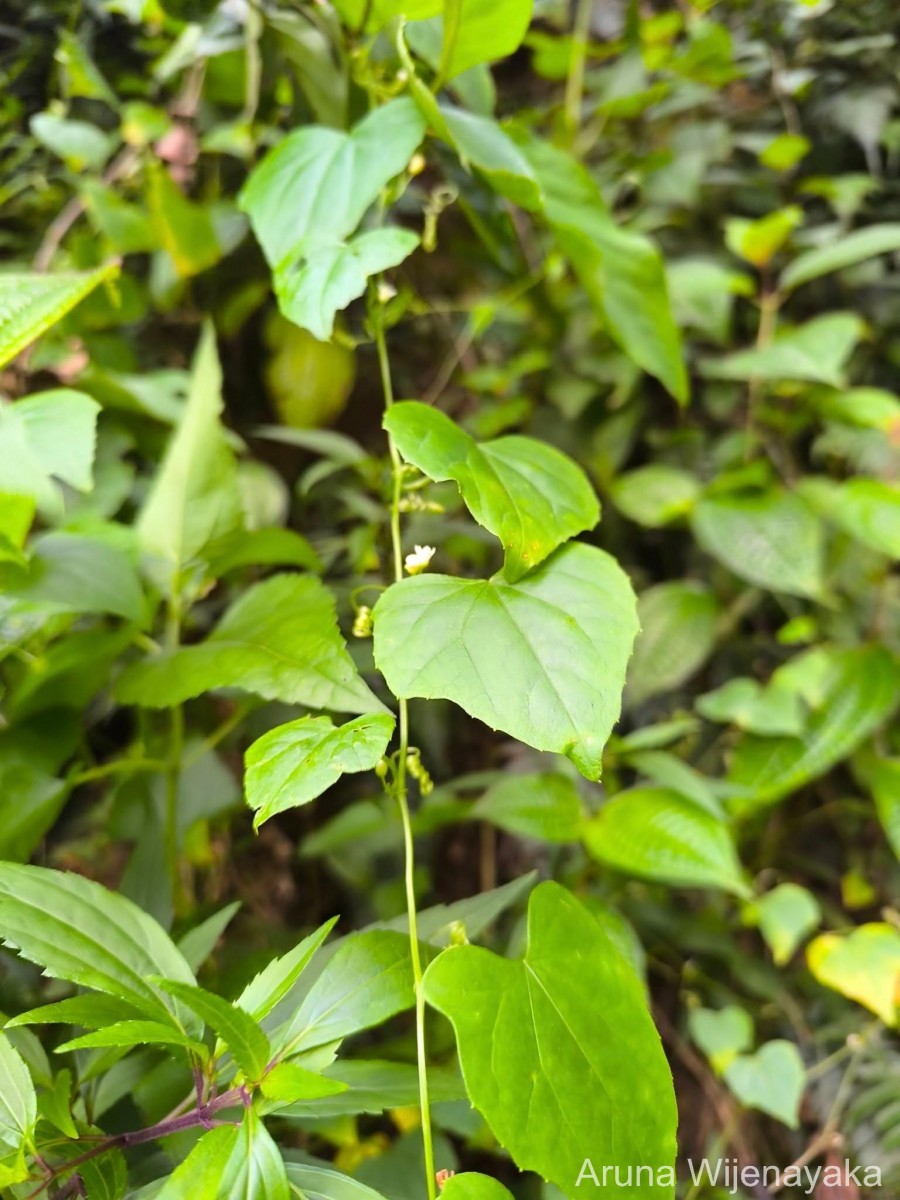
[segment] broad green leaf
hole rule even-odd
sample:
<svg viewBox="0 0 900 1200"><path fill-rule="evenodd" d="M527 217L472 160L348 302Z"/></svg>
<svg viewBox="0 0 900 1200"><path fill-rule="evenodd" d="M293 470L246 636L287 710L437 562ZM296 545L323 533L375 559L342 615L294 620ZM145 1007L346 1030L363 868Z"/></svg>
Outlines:
<svg viewBox="0 0 900 1200"><path fill-rule="evenodd" d="M183 1047L197 1054L205 1054L206 1047L171 1025L147 1020L125 1020L67 1041L56 1047L56 1052L61 1053L90 1048L121 1047L135 1048L139 1045L167 1045Z"/></svg>
<svg viewBox="0 0 900 1200"><path fill-rule="evenodd" d="M563 842L577 840L584 820L583 807L577 788L571 779L562 774L545 773L533 775L513 775L492 786L473 806L470 814L517 835L552 842Z"/></svg>
<svg viewBox="0 0 900 1200"><path fill-rule="evenodd" d="M221 1200L222 1194L220 1188L226 1167L238 1143L239 1131L234 1125L223 1124L205 1133L196 1143L188 1155L166 1181L153 1200Z"/></svg>
<svg viewBox="0 0 900 1200"><path fill-rule="evenodd" d="M116 136L105 132L95 124L65 117L51 112L40 112L30 118L29 127L32 134L40 143L64 161L71 170L79 172L89 169L100 170L116 148Z"/></svg>
<svg viewBox="0 0 900 1200"><path fill-rule="evenodd" d="M289 1161L286 1165L287 1174L290 1182L305 1200L383 1200L381 1194L360 1181L342 1173L323 1163Z"/></svg>
<svg viewBox="0 0 900 1200"><path fill-rule="evenodd" d="M57 323L97 286L119 274L119 263L114 261L92 271L81 273L55 274L26 274L0 273L0 367L5 365L30 343Z"/></svg>
<svg viewBox="0 0 900 1200"><path fill-rule="evenodd" d="M696 711L708 720L733 724L744 730L765 736L801 736L804 728L804 707L801 697L794 691L775 685L764 686L752 678L735 677L716 690L700 695L695 702Z"/></svg>
<svg viewBox="0 0 900 1200"><path fill-rule="evenodd" d="M820 935L807 947L807 961L810 971L819 982L864 1006L877 1015L888 1026L897 1026L900 1001L900 931L885 923L870 923L859 927L846 935L831 933Z"/></svg>
<svg viewBox="0 0 900 1200"><path fill-rule="evenodd" d="M799 1108L805 1086L805 1067L799 1051L793 1043L781 1039L766 1043L752 1055L741 1055L733 1059L724 1072L725 1081L742 1105L767 1113L792 1129L799 1126Z"/></svg>
<svg viewBox="0 0 900 1200"><path fill-rule="evenodd" d="M545 199L545 213L563 251L612 336L641 368L658 378L681 404L688 400L688 380L683 360L680 336L671 314L663 259L655 246L641 234L616 226L592 177L574 157L545 141L517 134L516 139L534 171Z"/></svg>
<svg viewBox="0 0 900 1200"><path fill-rule="evenodd" d="M438 109L445 128L440 132L448 135L463 161L483 173L493 190L527 210L537 210L541 207L542 199L539 183L532 167L518 146L493 119L451 105L443 105Z"/></svg>
<svg viewBox="0 0 900 1200"><path fill-rule="evenodd" d="M638 600L637 611L640 630L628 669L625 704L628 708L638 705L651 696L677 687L691 677L704 663L713 650L720 611L718 601L711 591L701 584L690 582L673 582L657 585L642 593Z"/></svg>
<svg viewBox="0 0 900 1200"><path fill-rule="evenodd" d="M612 486L611 495L616 507L626 516L641 525L651 528L661 527L689 513L700 492L700 485L695 476L681 469L663 464L651 464L621 475Z"/></svg>
<svg viewBox="0 0 900 1200"><path fill-rule="evenodd" d="M293 323L307 330L320 341L326 341L332 337L335 315L364 293L369 278L404 261L419 246L419 236L413 232L395 227L386 227L363 233L346 242L316 243L300 266L292 263L275 274L275 286L281 312Z"/></svg>
<svg viewBox="0 0 900 1200"><path fill-rule="evenodd" d="M719 820L725 820L726 814L719 793L718 783L709 779L676 755L662 750L643 750L633 751L626 749L625 754L627 763L652 782L682 795Z"/></svg>
<svg viewBox="0 0 900 1200"><path fill-rule="evenodd" d="M336 923L336 917L327 921L286 954L273 960L245 987L235 1003L251 1015L255 1021L261 1021L288 993Z"/></svg>
<svg viewBox="0 0 900 1200"><path fill-rule="evenodd" d="M748 791L751 806L772 803L821 775L847 756L894 712L900 699L900 666L889 652L876 644L847 649L827 650L828 675L823 693L808 721L803 738L763 738L750 734L741 739L734 752L729 771L729 781ZM774 678L783 678L784 667Z"/></svg>
<svg viewBox="0 0 900 1200"><path fill-rule="evenodd" d="M0 859L22 862L27 861L56 820L68 799L69 787L64 779L55 778L31 763L12 759L8 761L0 761ZM13 706L7 705L9 715Z"/></svg>
<svg viewBox="0 0 900 1200"><path fill-rule="evenodd" d="M306 1069L293 1062L281 1062L264 1076L261 1083L261 1090L266 1099L283 1104L312 1100L347 1092L347 1084Z"/></svg>
<svg viewBox="0 0 900 1200"><path fill-rule="evenodd" d="M801 494L827 520L852 537L878 552L893 558L900 558L900 487L877 479L853 478L840 483L826 478L808 477L800 485Z"/></svg>
<svg viewBox="0 0 900 1200"><path fill-rule="evenodd" d="M209 323L203 329L194 360L187 403L136 523L139 539L153 566L155 579L168 596L178 593L181 573L211 543L241 528L244 522L235 462L220 422L222 410L222 376L213 328Z"/></svg>
<svg viewBox="0 0 900 1200"><path fill-rule="evenodd" d="M777 382L784 381L818 382L835 387L843 386L845 366L863 333L863 322L853 313L833 313L814 318L805 324L783 332L767 347L738 351L719 360L708 360L702 364L703 373L709 378L742 381L754 379Z"/></svg>
<svg viewBox="0 0 900 1200"><path fill-rule="evenodd" d="M226 1164L216 1200L290 1200L291 1191L281 1153L256 1112L251 1108L246 1112L238 1134L238 1139Z"/></svg>
<svg viewBox="0 0 900 1200"><path fill-rule="evenodd" d="M273 729L251 745L246 754L245 790L248 805L255 810L254 827L279 812L306 804L326 790L345 772L359 772L373 768L385 752L395 725L394 717L386 712L360 716L336 728L328 717L305 717Z"/></svg>
<svg viewBox="0 0 900 1200"><path fill-rule="evenodd" d="M900 250L900 223L883 223L846 233L834 241L801 254L790 263L781 274L779 284L782 289L791 289L809 281L856 264L881 254Z"/></svg>
<svg viewBox="0 0 900 1200"><path fill-rule="evenodd" d="M679 326L687 326L698 330L713 342L726 345L730 332L735 296L753 294L755 286L747 274L726 267L712 260L693 257L666 263L666 275L674 314Z"/></svg>
<svg viewBox="0 0 900 1200"><path fill-rule="evenodd" d="M269 153L251 175L240 194L239 205L248 214L255 233L271 266L277 270L323 246L342 241L355 231L367 209L375 202L384 186L405 168L425 132L424 122L412 100L404 96L373 110L348 133L319 126L306 126L288 135Z"/></svg>
<svg viewBox="0 0 900 1200"><path fill-rule="evenodd" d="M435 481L455 480L474 519L500 539L506 553L504 572L507 580L514 583L565 541L594 526L599 519L599 503L585 475L577 465L553 447L534 439L518 436L505 437L479 444L438 409L410 400L391 406L383 421L403 457Z"/></svg>
<svg viewBox="0 0 900 1200"><path fill-rule="evenodd" d="M601 862L625 873L676 886L723 889L746 898L749 892L729 831L723 823L677 792L662 788L636 787L615 795L584 828L583 835L588 851Z"/></svg>
<svg viewBox="0 0 900 1200"><path fill-rule="evenodd" d="M382 706L359 677L339 633L332 596L317 578L286 574L275 576L244 592L204 642L154 656L128 668L117 682L117 696L122 703L165 708L215 688L234 687L271 699L340 711L363 712L379 710Z"/></svg>
<svg viewBox="0 0 900 1200"><path fill-rule="evenodd" d="M125 1195L128 1183L128 1172L126 1159L121 1150L114 1148L97 1158L89 1160L80 1167L78 1172L81 1178L86 1200L121 1200Z"/></svg>
<svg viewBox="0 0 900 1200"><path fill-rule="evenodd" d="M456 32L448 46L444 33L441 56L442 76L451 80L478 64L493 62L508 57L521 45L529 26L532 12L532 0L460 0ZM413 0L413 4L406 2L393 4L394 11L404 12L410 21L414 20L411 9L420 5L421 0ZM429 26L414 26L408 31L411 44L417 45L419 29ZM443 27L443 23L432 17L431 25ZM448 6L442 4L432 11L440 11ZM381 0L381 7L385 8L389 0Z"/></svg>
<svg viewBox="0 0 900 1200"><path fill-rule="evenodd" d="M198 1015L212 1029L231 1052L237 1064L249 1080L255 1081L261 1078L272 1056L268 1039L254 1019L242 1008L196 985L168 979L156 978L155 983Z"/></svg>
<svg viewBox="0 0 900 1200"><path fill-rule="evenodd" d="M204 553L212 578L219 579L233 571L249 566L283 565L321 572L322 564L314 549L306 539L291 529L274 527L272 528L236 530L218 539L206 547Z"/></svg>
<svg viewBox="0 0 900 1200"><path fill-rule="evenodd" d="M219 261L223 253L209 209L188 199L179 189L166 169L158 162L152 161L149 165L149 182L148 205L158 243L168 253L178 277L185 279L201 273Z"/></svg>
<svg viewBox="0 0 900 1200"><path fill-rule="evenodd" d="M73 389L61 388L40 393L0 408L0 493L29 496L53 516L62 515L63 499L55 480L59 480L82 492L89 492L93 486L92 470L95 448L98 404L87 395Z"/></svg>
<svg viewBox="0 0 900 1200"><path fill-rule="evenodd" d="M691 1009L688 1014L688 1025L692 1039L708 1059L716 1074L721 1075L736 1057L752 1047L754 1031L752 1018L746 1010L736 1005L729 1005L719 1011L700 1007Z"/></svg>
<svg viewBox="0 0 900 1200"><path fill-rule="evenodd" d="M325 1078L343 1084L343 1091L312 1101L298 1101L280 1115L286 1117L329 1117L343 1115L380 1114L392 1109L417 1106L419 1102L418 1072L415 1064L407 1063L339 1059L325 1070ZM457 1071L430 1065L429 1070L429 1092L432 1104L465 1100L463 1084Z"/></svg>
<svg viewBox="0 0 900 1200"><path fill-rule="evenodd" d="M17 1151L32 1133L37 1119L37 1104L35 1090L26 1064L11 1044L5 1033L0 1032L0 1151L4 1147Z"/></svg>
<svg viewBox="0 0 900 1200"><path fill-rule="evenodd" d="M167 995L147 981L150 975L162 975L193 984L192 972L161 926L129 900L79 875L34 866L0 863L0 931L5 945L16 948L23 957L43 967L45 974L120 998L156 1020L177 1025L190 1033L197 1027Z"/></svg>
<svg viewBox="0 0 900 1200"><path fill-rule="evenodd" d="M490 1176L470 1171L466 1171L452 1176L446 1181L441 1190L442 1200L512 1200L511 1193L498 1181Z"/></svg>
<svg viewBox="0 0 900 1200"><path fill-rule="evenodd" d="M394 17L404 16L409 22L439 15L443 8L445 0L336 0L334 7L347 27L357 32L377 32Z"/></svg>
<svg viewBox="0 0 900 1200"><path fill-rule="evenodd" d="M4 577L0 567L0 580L7 595L22 605L32 605L53 613L108 613L132 621L141 620L144 604L138 574L126 553L106 540L74 533L59 532L40 535L31 542L32 555L27 570Z"/></svg>
<svg viewBox="0 0 900 1200"><path fill-rule="evenodd" d="M420 941L446 947L452 940L452 934L460 925L464 927L470 940L477 939L501 915L530 893L537 880L537 872L531 872L497 888L448 904L439 904L418 913L417 930ZM404 914L387 921L379 923L379 927L408 932L408 917Z"/></svg>
<svg viewBox="0 0 900 1200"><path fill-rule="evenodd" d="M788 882L779 885L749 905L744 914L745 922L757 925L772 952L775 963L781 967L789 962L798 947L820 923L822 915L819 903L811 892L797 884Z"/></svg>
<svg viewBox="0 0 900 1200"><path fill-rule="evenodd" d="M698 502L692 516L693 531L699 545L740 577L756 585L776 591L815 598L823 595L823 543L821 522L811 508L798 496L784 489L774 488L765 493L727 496L707 496Z"/></svg>
<svg viewBox="0 0 900 1200"><path fill-rule="evenodd" d="M869 387L861 387L837 391L829 391L816 398L816 406L825 418L861 427L879 429L889 434L893 431L900 430L900 400L893 394L882 389Z"/></svg>
<svg viewBox="0 0 900 1200"><path fill-rule="evenodd" d="M553 225L558 241L588 297L603 318L612 337L641 368L657 378L680 404L687 404L689 389L680 336L671 313L663 259L657 247L644 235L618 226L610 219L595 213L587 213L578 226Z"/></svg>
<svg viewBox="0 0 900 1200"><path fill-rule="evenodd" d="M629 581L613 559L599 549L570 543L513 585L497 578L481 581L424 575L404 580L385 591L375 609L374 659L396 697L449 698L474 717L538 749L565 753L588 779L599 778L603 747L619 714L625 668L636 631L635 604Z"/></svg>
<svg viewBox="0 0 900 1200"><path fill-rule="evenodd" d="M427 969L424 983L426 1000L453 1022L465 1083L471 1101L522 1170L534 1170L572 1197L585 1158L613 1165L648 1164L656 1181L661 1171L671 1172L671 1186L639 1185L629 1191L630 1200L671 1200L674 1194L676 1108L669 1070L636 973L591 914L557 883L544 882L533 891L528 909L528 946L523 960L509 961L477 946L458 946L443 952Z"/></svg>
<svg viewBox="0 0 900 1200"><path fill-rule="evenodd" d="M277 1052L293 1054L337 1041L351 1034L375 1025L412 1006L414 1000L408 938L403 934L380 930L353 934L341 943L309 990L292 1019L275 1040Z"/></svg>

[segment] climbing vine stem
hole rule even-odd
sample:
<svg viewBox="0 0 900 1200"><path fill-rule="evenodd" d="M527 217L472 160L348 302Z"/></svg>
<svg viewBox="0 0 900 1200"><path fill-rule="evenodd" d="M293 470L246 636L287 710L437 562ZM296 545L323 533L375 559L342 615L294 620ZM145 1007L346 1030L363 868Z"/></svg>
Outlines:
<svg viewBox="0 0 900 1200"><path fill-rule="evenodd" d="M404 875L411 959L414 982L418 1078L427 1192L428 1200L436 1200L436 1183L427 1069L425 1034L425 1002L422 982L423 974L419 947L415 884L415 862L413 833L408 799L407 762L409 743L408 702L400 697L398 726L399 744L391 789L398 805L403 831L405 867ZM403 561L400 520L404 465L392 436L388 433L388 440L392 474L390 525L394 581L399 582L403 577ZM385 408L389 409L394 402L392 382L384 328L383 311L373 288L370 292L369 313L374 335L378 358Z"/></svg>

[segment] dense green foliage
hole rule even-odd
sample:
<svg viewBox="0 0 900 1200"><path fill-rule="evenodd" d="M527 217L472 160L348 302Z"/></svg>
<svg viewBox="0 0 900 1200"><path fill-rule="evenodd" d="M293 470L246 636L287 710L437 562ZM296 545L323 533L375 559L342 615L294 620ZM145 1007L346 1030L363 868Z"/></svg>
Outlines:
<svg viewBox="0 0 900 1200"><path fill-rule="evenodd" d="M894 1196L900 1179L900 588L900 362L897 18L881 0L687 0L682 5L504 0L222 0L11 0L12 47L2 54L4 268L0 278L0 939L0 1195L101 1200L435 1200L439 1177L448 1200L546 1200L589 1193L639 1200L771 1200L773 1183L696 1180L703 1155L760 1171L797 1164L780 1194L839 1200ZM863 1183L795 1175L847 1159Z"/></svg>

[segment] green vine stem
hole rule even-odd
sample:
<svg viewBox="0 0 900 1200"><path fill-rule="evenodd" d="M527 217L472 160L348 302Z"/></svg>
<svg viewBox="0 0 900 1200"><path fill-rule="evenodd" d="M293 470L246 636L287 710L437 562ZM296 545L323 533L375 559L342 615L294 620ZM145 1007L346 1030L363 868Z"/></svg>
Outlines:
<svg viewBox="0 0 900 1200"><path fill-rule="evenodd" d="M403 831L405 866L405 890L409 928L410 952L414 982L418 1079L427 1192L428 1200L436 1200L435 1166L429 1097L425 1035L425 1001L422 983L423 973L419 948L415 891L415 867L414 844L407 788L407 758L409 750L408 701L399 697L399 744L392 787L399 809ZM400 503L403 491L403 463L392 436L387 434L392 471L392 492L390 522L394 580L399 583L403 577L403 562L400 519ZM393 389L381 310L376 298L370 300L369 312L377 351L385 408L389 409L394 402Z"/></svg>

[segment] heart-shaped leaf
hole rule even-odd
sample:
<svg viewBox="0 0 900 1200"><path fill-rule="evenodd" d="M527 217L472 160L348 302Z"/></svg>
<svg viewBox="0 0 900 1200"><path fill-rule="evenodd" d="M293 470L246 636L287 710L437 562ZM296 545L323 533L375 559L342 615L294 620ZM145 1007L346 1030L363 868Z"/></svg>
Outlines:
<svg viewBox="0 0 900 1200"><path fill-rule="evenodd" d="M848 935L824 934L814 940L807 949L807 960L810 970L820 983L863 1005L877 1015L889 1026L897 1025L900 1008L900 931L885 923L871 923L859 927Z"/></svg>
<svg viewBox="0 0 900 1200"><path fill-rule="evenodd" d="M269 263L277 269L321 247L340 242L355 231L367 209L375 202L384 186L404 168L424 135L425 124L414 102L405 96L374 109L348 133L320 126L306 126L285 137L254 170L240 194L239 203L248 216Z"/></svg>
<svg viewBox="0 0 900 1200"><path fill-rule="evenodd" d="M730 1089L743 1105L771 1115L792 1129L797 1129L799 1122L799 1108L805 1085L805 1068L797 1047L793 1043L782 1040L775 1040L764 1044L754 1055L742 1055L733 1059L723 1074Z"/></svg>
<svg viewBox="0 0 900 1200"><path fill-rule="evenodd" d="M245 785L248 804L257 812L253 823L257 827L276 813L306 804L327 789L345 772L357 772L373 768L385 751L395 724L393 716L385 712L360 716L336 728L328 717L307 717L279 726L254 742L247 751Z"/></svg>
<svg viewBox="0 0 900 1200"><path fill-rule="evenodd" d="M814 895L805 888L793 883L783 883L755 901L746 911L744 920L758 926L773 955L776 965L783 965L788 962L800 944L820 923L822 914L820 906Z"/></svg>
<svg viewBox="0 0 900 1200"><path fill-rule="evenodd" d="M590 483L577 464L548 444L527 437L509 436L479 444L442 412L425 404L411 401L393 405L383 420L404 458L434 480L456 480L465 502L476 521L500 538L506 552L504 575L513 583L565 541L595 525L599 519L599 505Z"/></svg>
<svg viewBox="0 0 900 1200"><path fill-rule="evenodd" d="M335 314L364 293L369 277L400 263L411 254L419 244L419 236L410 231L389 227L364 233L346 242L337 242L316 247L301 266L291 265L276 274L275 284L281 310L288 319L308 330L320 341L327 341L332 335Z"/></svg>
<svg viewBox="0 0 900 1200"><path fill-rule="evenodd" d="M558 883L544 882L534 889L528 907L528 946L523 960L509 961L471 944L446 950L428 967L424 983L426 1000L453 1022L468 1096L521 1169L534 1170L573 1197L586 1158L620 1167L647 1164L655 1180L629 1189L629 1200L671 1200L674 1190L676 1109L670 1073L635 971L586 909ZM669 1171L672 1187L655 1185Z"/></svg>
<svg viewBox="0 0 900 1200"><path fill-rule="evenodd" d="M496 578L481 581L422 575L395 584L384 593L375 609L375 660L396 697L449 698L477 718L537 748L566 754L587 778L599 778L603 747L619 712L625 669L637 627L634 596L627 578L609 554L592 547L574 543L561 549L514 585Z"/></svg>
<svg viewBox="0 0 900 1200"><path fill-rule="evenodd" d="M696 1008L689 1011L688 1022L692 1038L709 1060L716 1074L721 1075L737 1056L750 1049L753 1042L753 1022L749 1013L739 1006L730 1005L720 1010Z"/></svg>

